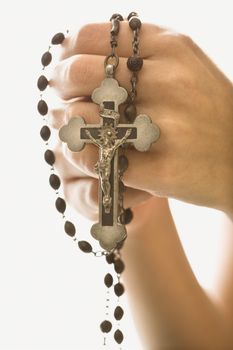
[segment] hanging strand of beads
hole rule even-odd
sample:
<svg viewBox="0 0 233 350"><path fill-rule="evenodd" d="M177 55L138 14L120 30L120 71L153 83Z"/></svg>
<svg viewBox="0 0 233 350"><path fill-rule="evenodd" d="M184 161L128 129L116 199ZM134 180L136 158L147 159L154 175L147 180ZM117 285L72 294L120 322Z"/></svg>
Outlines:
<svg viewBox="0 0 233 350"><path fill-rule="evenodd" d="M140 56L139 47L139 34L141 26L141 22L136 12L131 12L127 18L130 27L133 32L132 46L133 52L132 56L128 58L127 63L127 68L132 72L131 81L130 79L131 85L131 90L129 94L128 104L125 109L125 116L128 121L133 122L137 116L137 112L135 103L135 99L137 95L136 87L138 80L138 73L141 69L143 65L143 60Z"/></svg>
<svg viewBox="0 0 233 350"><path fill-rule="evenodd" d="M51 40L51 44L46 52L42 55L41 59L42 69L42 73L39 77L37 81L37 86L39 90L40 94L40 99L37 105L37 109L39 113L43 118L43 126L41 127L40 134L41 138L45 141L46 150L44 154L44 158L47 164L51 166L51 173L49 178L49 182L50 186L54 189L57 196L55 203L55 206L58 212L62 214L62 218L64 219L64 230L66 234L70 237L77 243L80 250L85 253L93 253L93 255L97 257L106 255L106 251L101 251L95 252L92 247L90 243L86 241L78 241L76 235L76 228L74 224L70 221L66 219L65 211L67 207L66 202L59 194L59 190L61 186L61 181L59 177L55 172L55 155L53 151L49 148L49 140L51 136L51 130L48 125L48 118L47 118L49 110L48 105L44 99L43 94L49 85L49 79L44 75L46 67L52 62L52 56L51 52L52 45L61 45L65 39L65 35L60 32L53 36ZM69 32L67 29L67 34Z"/></svg>
<svg viewBox="0 0 233 350"><path fill-rule="evenodd" d="M55 155L53 151L49 148L49 142L51 135L51 130L48 125L48 116L49 110L48 105L44 99L43 94L49 85L49 79L44 75L46 67L51 63L52 59L51 49L52 47L51 45L61 45L65 39L65 35L59 32L53 36L51 40L51 44L41 58L42 69L42 73L39 77L37 81L37 86L39 90L40 94L40 99L37 105L37 109L39 113L43 118L43 125L40 131L40 135L44 142L45 142L46 150L44 154L44 159L48 165L50 165L51 175L50 173L49 182L50 186L55 190L56 196L55 206L58 212L62 214L62 218L64 219L64 230L67 235L72 238L82 252L87 253L92 253L96 257L101 257L106 255L106 251L93 251L92 245L88 242L83 240L78 241L76 235L77 231L75 225L70 221L66 219L65 211L67 206L65 200L59 194L59 190L61 185L61 181L59 177L55 172ZM105 327L106 330L106 324Z"/></svg>
<svg viewBox="0 0 233 350"><path fill-rule="evenodd" d="M55 155L50 146L51 129L48 125L48 115L49 109L43 95L49 84L49 80L45 75L45 71L52 61L51 47L55 45L62 45L66 38L64 34L59 32L53 36L47 51L41 56L42 72L37 81L37 86L40 93L40 98L36 108L42 117L43 124L40 131L40 135L45 143L46 149L44 153L44 158L46 162L50 167L51 173L49 179L49 183L56 194L55 206L58 212L61 214L64 221L64 230L67 235L72 238L82 252L87 253L91 253L96 257L101 257L106 256L106 260L115 270L117 280L115 284L112 273L107 273L104 278L104 283L106 287L106 293L105 320L100 324L100 328L104 335L104 341L103 345L106 346L106 335L114 328L114 339L116 343L120 345L120 350L122 350L121 344L124 339L123 333L120 329L120 321L124 315L124 311L120 304L120 298L124 293L125 289L121 281L121 275L125 267L121 255L121 248L123 247L124 241L118 244L117 247L110 252L104 250L100 251L94 251L91 244L85 240L78 240L76 229L74 223L66 219L66 202L59 192L61 185L61 181L55 170ZM143 62L139 55L139 31L141 23L134 11L128 17L129 24L134 34L132 43L133 47L133 55L128 59L127 64L128 68L133 72L131 79L131 90L128 96L127 105L125 109L125 115L128 121L134 120L136 116L136 108L134 102L136 95L137 72L141 69ZM126 170L128 166L128 160L123 153L119 158L119 168L118 172L119 186L119 210L118 223L126 225L131 221L133 216L130 208L125 209L123 206L123 195L125 188L123 181L123 174ZM110 41L111 47L111 54L105 58L105 65L112 66L115 71L119 63L119 58L116 52L117 44L117 38L123 17L118 14L114 14L111 18L111 37ZM114 318L117 324L115 328L110 320L109 308L110 294L112 290L117 298L117 305L114 310Z"/></svg>

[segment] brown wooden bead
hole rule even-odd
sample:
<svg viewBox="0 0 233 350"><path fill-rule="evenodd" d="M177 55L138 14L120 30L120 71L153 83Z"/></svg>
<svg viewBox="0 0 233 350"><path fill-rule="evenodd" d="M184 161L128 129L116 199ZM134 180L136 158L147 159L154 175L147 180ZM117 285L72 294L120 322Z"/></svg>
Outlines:
<svg viewBox="0 0 233 350"><path fill-rule="evenodd" d="M112 327L112 323L110 321L106 320L105 320L100 324L100 328L103 333L109 333L111 331Z"/></svg>
<svg viewBox="0 0 233 350"><path fill-rule="evenodd" d="M127 105L125 108L124 112L125 116L128 121L133 122L135 119L137 115L137 112L135 104L131 103L132 104Z"/></svg>
<svg viewBox="0 0 233 350"><path fill-rule="evenodd" d="M114 311L114 316L116 320L121 320L124 314L124 310L119 306L117 306Z"/></svg>
<svg viewBox="0 0 233 350"><path fill-rule="evenodd" d="M51 42L53 45L57 45L62 43L64 41L65 37L63 33L60 32L56 34L52 37Z"/></svg>
<svg viewBox="0 0 233 350"><path fill-rule="evenodd" d="M56 174L51 174L49 178L49 182L52 188L56 190L60 187L61 184L60 179Z"/></svg>
<svg viewBox="0 0 233 350"><path fill-rule="evenodd" d="M117 296L119 296L123 295L124 291L124 287L122 283L118 282L120 283L117 283L114 287L114 291Z"/></svg>
<svg viewBox="0 0 233 350"><path fill-rule="evenodd" d="M64 227L65 232L70 236L72 237L75 236L76 232L76 231L75 227L73 223L69 221L66 221Z"/></svg>
<svg viewBox="0 0 233 350"><path fill-rule="evenodd" d="M39 113L43 116L47 114L48 112L48 107L47 103L43 100L40 100L38 103L37 108Z"/></svg>
<svg viewBox="0 0 233 350"><path fill-rule="evenodd" d="M126 225L130 223L132 221L133 217L133 213L131 209L132 208L129 208L125 209L125 223Z"/></svg>
<svg viewBox="0 0 233 350"><path fill-rule="evenodd" d="M52 166L55 162L55 157L54 152L48 149L49 150L46 150L44 154L44 158L47 163Z"/></svg>
<svg viewBox="0 0 233 350"><path fill-rule="evenodd" d="M110 273L106 274L106 275L104 279L104 282L107 287L110 288L112 286L113 282L113 278L111 274Z"/></svg>
<svg viewBox="0 0 233 350"><path fill-rule="evenodd" d="M86 253L88 253L92 252L92 247L89 242L85 241L80 241L79 240L78 245L80 249L81 250Z"/></svg>
<svg viewBox="0 0 233 350"><path fill-rule="evenodd" d="M114 337L115 341L119 344L121 344L124 338L123 334L118 328L114 333Z"/></svg>
<svg viewBox="0 0 233 350"><path fill-rule="evenodd" d="M47 79L44 75L42 75L38 78L37 85L37 86L40 91L44 91L48 85L49 81Z"/></svg>
<svg viewBox="0 0 233 350"><path fill-rule="evenodd" d="M141 25L141 22L139 18L137 17L132 16L129 21L129 25L132 30L140 29Z"/></svg>
<svg viewBox="0 0 233 350"><path fill-rule="evenodd" d="M114 262L115 258L115 254L113 253L109 253L111 254L106 255L106 260L108 264L112 264Z"/></svg>
<svg viewBox="0 0 233 350"><path fill-rule="evenodd" d="M40 133L41 138L45 141L48 141L49 137L50 139L51 133L50 128L46 125L45 125L41 128Z"/></svg>
<svg viewBox="0 0 233 350"><path fill-rule="evenodd" d="M117 273L120 274L124 271L125 267L124 262L120 259L116 259L118 260L115 260L114 264L114 268Z"/></svg>
<svg viewBox="0 0 233 350"><path fill-rule="evenodd" d="M44 53L41 58L41 62L43 66L47 66L51 63L52 59L52 56L50 52L48 51Z"/></svg>
<svg viewBox="0 0 233 350"><path fill-rule="evenodd" d="M56 200L55 204L56 208L60 213L64 214L64 213L66 209L66 203L64 199L60 197L59 196Z"/></svg>
<svg viewBox="0 0 233 350"><path fill-rule="evenodd" d="M120 222L125 225L129 224L132 221L133 217L133 213L131 209L129 208L125 209L124 208L124 212L121 214L120 218Z"/></svg>
<svg viewBox="0 0 233 350"><path fill-rule="evenodd" d="M137 56L132 56L128 58L127 62L127 66L131 71L135 72L141 70L141 69L143 65L143 59L141 57Z"/></svg>

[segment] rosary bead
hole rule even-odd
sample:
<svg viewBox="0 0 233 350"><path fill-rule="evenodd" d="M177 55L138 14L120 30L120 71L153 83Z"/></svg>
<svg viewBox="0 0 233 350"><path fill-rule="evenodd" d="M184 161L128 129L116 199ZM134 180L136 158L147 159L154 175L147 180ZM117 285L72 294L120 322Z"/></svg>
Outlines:
<svg viewBox="0 0 233 350"><path fill-rule="evenodd" d="M122 173L126 171L128 167L128 160L126 156L124 155L120 155L119 158L118 163L119 161L118 165L119 163L119 168Z"/></svg>
<svg viewBox="0 0 233 350"><path fill-rule="evenodd" d="M133 213L131 209L132 208L129 208L125 209L125 223L126 225L130 223L132 221L133 217Z"/></svg>
<svg viewBox="0 0 233 350"><path fill-rule="evenodd" d="M55 157L54 152L48 149L49 150L46 150L44 154L44 158L47 163L52 166L55 162Z"/></svg>
<svg viewBox="0 0 233 350"><path fill-rule="evenodd" d="M117 329L114 334L114 338L117 343L120 344L121 344L124 338L123 333L118 329Z"/></svg>
<svg viewBox="0 0 233 350"><path fill-rule="evenodd" d="M85 241L80 241L79 240L78 245L80 249L81 250L86 253L88 253L92 252L92 247L89 242Z"/></svg>
<svg viewBox="0 0 233 350"><path fill-rule="evenodd" d="M106 320L105 320L100 324L100 328L103 333L109 333L111 331L112 327L112 323L110 321Z"/></svg>
<svg viewBox="0 0 233 350"><path fill-rule="evenodd" d="M41 138L45 141L48 141L49 137L50 139L51 133L50 128L46 125L45 125L41 128L40 133Z"/></svg>
<svg viewBox="0 0 233 350"><path fill-rule="evenodd" d="M47 103L43 100L40 100L38 103L37 108L39 113L43 116L47 114L48 112L48 107Z"/></svg>
<svg viewBox="0 0 233 350"><path fill-rule="evenodd" d="M47 66L51 63L52 59L52 56L50 52L48 51L44 53L41 58L41 62L43 66Z"/></svg>
<svg viewBox="0 0 233 350"><path fill-rule="evenodd" d="M124 111L126 119L131 122L133 122L135 120L137 113L136 107L135 104L131 103L130 104L126 106L125 111Z"/></svg>
<svg viewBox="0 0 233 350"><path fill-rule="evenodd" d="M104 282L107 287L110 288L112 286L113 282L113 278L111 274L110 273L106 274L106 275L104 279Z"/></svg>
<svg viewBox="0 0 233 350"><path fill-rule="evenodd" d="M116 273L120 274L124 271L125 267L124 262L120 259L116 259L118 260L115 260L114 264L114 268L116 272Z"/></svg>
<svg viewBox="0 0 233 350"><path fill-rule="evenodd" d="M123 307L117 306L114 311L114 316L116 320L121 320L122 316L123 318L124 313L123 309L121 308Z"/></svg>
<svg viewBox="0 0 233 350"><path fill-rule="evenodd" d="M112 264L114 262L115 258L115 254L113 253L109 253L111 254L106 255L106 260L108 264Z"/></svg>
<svg viewBox="0 0 233 350"><path fill-rule="evenodd" d="M140 29L141 25L141 22L139 18L134 16L132 16L129 21L129 25L132 30Z"/></svg>
<svg viewBox="0 0 233 350"><path fill-rule="evenodd" d="M38 78L37 85L37 86L40 91L44 91L48 85L49 81L47 79L44 75L42 75Z"/></svg>
<svg viewBox="0 0 233 350"><path fill-rule="evenodd" d="M56 34L52 37L51 42L53 45L57 45L62 43L64 41L65 37L63 33L60 32Z"/></svg>
<svg viewBox="0 0 233 350"><path fill-rule="evenodd" d="M49 178L49 182L52 188L56 190L59 189L60 185L61 185L60 178L55 174L51 174Z"/></svg>
<svg viewBox="0 0 233 350"><path fill-rule="evenodd" d="M124 212L121 214L120 218L120 222L125 225L129 224L132 221L133 217L133 213L131 209L129 208L125 209L124 208Z"/></svg>
<svg viewBox="0 0 233 350"><path fill-rule="evenodd" d="M66 203L64 199L60 197L59 196L56 200L55 204L56 208L60 213L64 214L64 213L66 209Z"/></svg>
<svg viewBox="0 0 233 350"><path fill-rule="evenodd" d="M131 18L134 17L138 17L138 14L136 12L132 12L128 15L127 19L129 22Z"/></svg>
<svg viewBox="0 0 233 350"><path fill-rule="evenodd" d="M143 59L141 57L137 56L133 56L129 57L127 61L127 65L128 69L134 72L141 70L141 69L143 65Z"/></svg>
<svg viewBox="0 0 233 350"><path fill-rule="evenodd" d="M73 223L69 221L66 221L64 227L65 232L70 236L72 237L75 236L76 231L75 227Z"/></svg>
<svg viewBox="0 0 233 350"><path fill-rule="evenodd" d="M120 283L117 283L114 287L114 291L117 297L118 296L119 296L123 295L124 291L124 287L122 283L118 282Z"/></svg>

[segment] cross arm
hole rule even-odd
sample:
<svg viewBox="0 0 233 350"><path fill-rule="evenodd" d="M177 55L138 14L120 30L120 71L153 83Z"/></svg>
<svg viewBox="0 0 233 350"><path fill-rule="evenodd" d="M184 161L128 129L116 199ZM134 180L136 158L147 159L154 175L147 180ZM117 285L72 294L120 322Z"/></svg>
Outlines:
<svg viewBox="0 0 233 350"><path fill-rule="evenodd" d="M125 137L127 131L125 131L130 129L132 130L130 134L127 138L127 142L129 142L133 143L135 148L139 151L145 151L149 150L150 147L153 142L157 141L160 135L160 130L158 126L152 122L151 118L149 116L141 114L137 116L133 124L118 124L118 138L120 138L119 135L120 134L124 133Z"/></svg>
<svg viewBox="0 0 233 350"><path fill-rule="evenodd" d="M87 143L93 143L93 139L99 138L98 137L98 133L101 126L98 124L86 124L83 118L79 116L75 117L74 117L69 120L68 124L64 125L59 131L59 136L61 140L61 141L65 142L70 150L74 152L78 152L82 150L84 147L86 142Z"/></svg>

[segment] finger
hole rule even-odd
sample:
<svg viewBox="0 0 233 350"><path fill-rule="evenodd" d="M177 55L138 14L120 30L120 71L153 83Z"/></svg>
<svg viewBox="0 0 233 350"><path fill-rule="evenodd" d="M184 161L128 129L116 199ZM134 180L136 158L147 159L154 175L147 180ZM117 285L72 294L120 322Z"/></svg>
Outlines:
<svg viewBox="0 0 233 350"><path fill-rule="evenodd" d="M107 23L94 23L85 25L75 34L66 38L62 44L62 50L61 59L63 59L78 54L82 54L101 55L105 56L109 54L111 50L110 47L110 34L111 22ZM152 24L151 24L143 23L140 30L140 55L145 59L154 53L153 44L155 40L155 36L164 31L166 29ZM120 22L120 28L118 36L118 43L117 52L120 57L129 57L132 53L132 32L127 21Z"/></svg>
<svg viewBox="0 0 233 350"><path fill-rule="evenodd" d="M98 198L98 179L88 178L78 179L80 178L64 182L63 187L66 201L76 210L81 214L88 218L89 220L96 221L98 220L99 211ZM150 194L144 191L138 190L131 188L126 188L124 196L124 207L126 208L130 207L132 208L137 205L142 203L151 198Z"/></svg>
<svg viewBox="0 0 233 350"><path fill-rule="evenodd" d="M70 100L70 99L82 96L90 96L95 88L99 87L101 81L105 78L104 65L105 56L89 55L83 54L81 55L76 55L68 58L58 63L54 69L49 83L50 87L54 88L57 94L64 100ZM127 67L126 58L120 58L120 62L116 74L116 79L120 82L118 83L129 91L131 86L130 81L132 74ZM138 102L144 96L143 91L146 85L148 89L148 77L154 69L153 62L145 60L143 64L143 74L141 74L137 87L138 93Z"/></svg>
<svg viewBox="0 0 233 350"><path fill-rule="evenodd" d="M76 116L81 116L85 119L86 123L98 123L99 119L98 114L99 108L96 104L91 102L76 101L68 104L62 104L60 108L52 108L49 110L48 117L48 121L51 127L57 129L61 128L64 124L68 123L69 119Z"/></svg>

